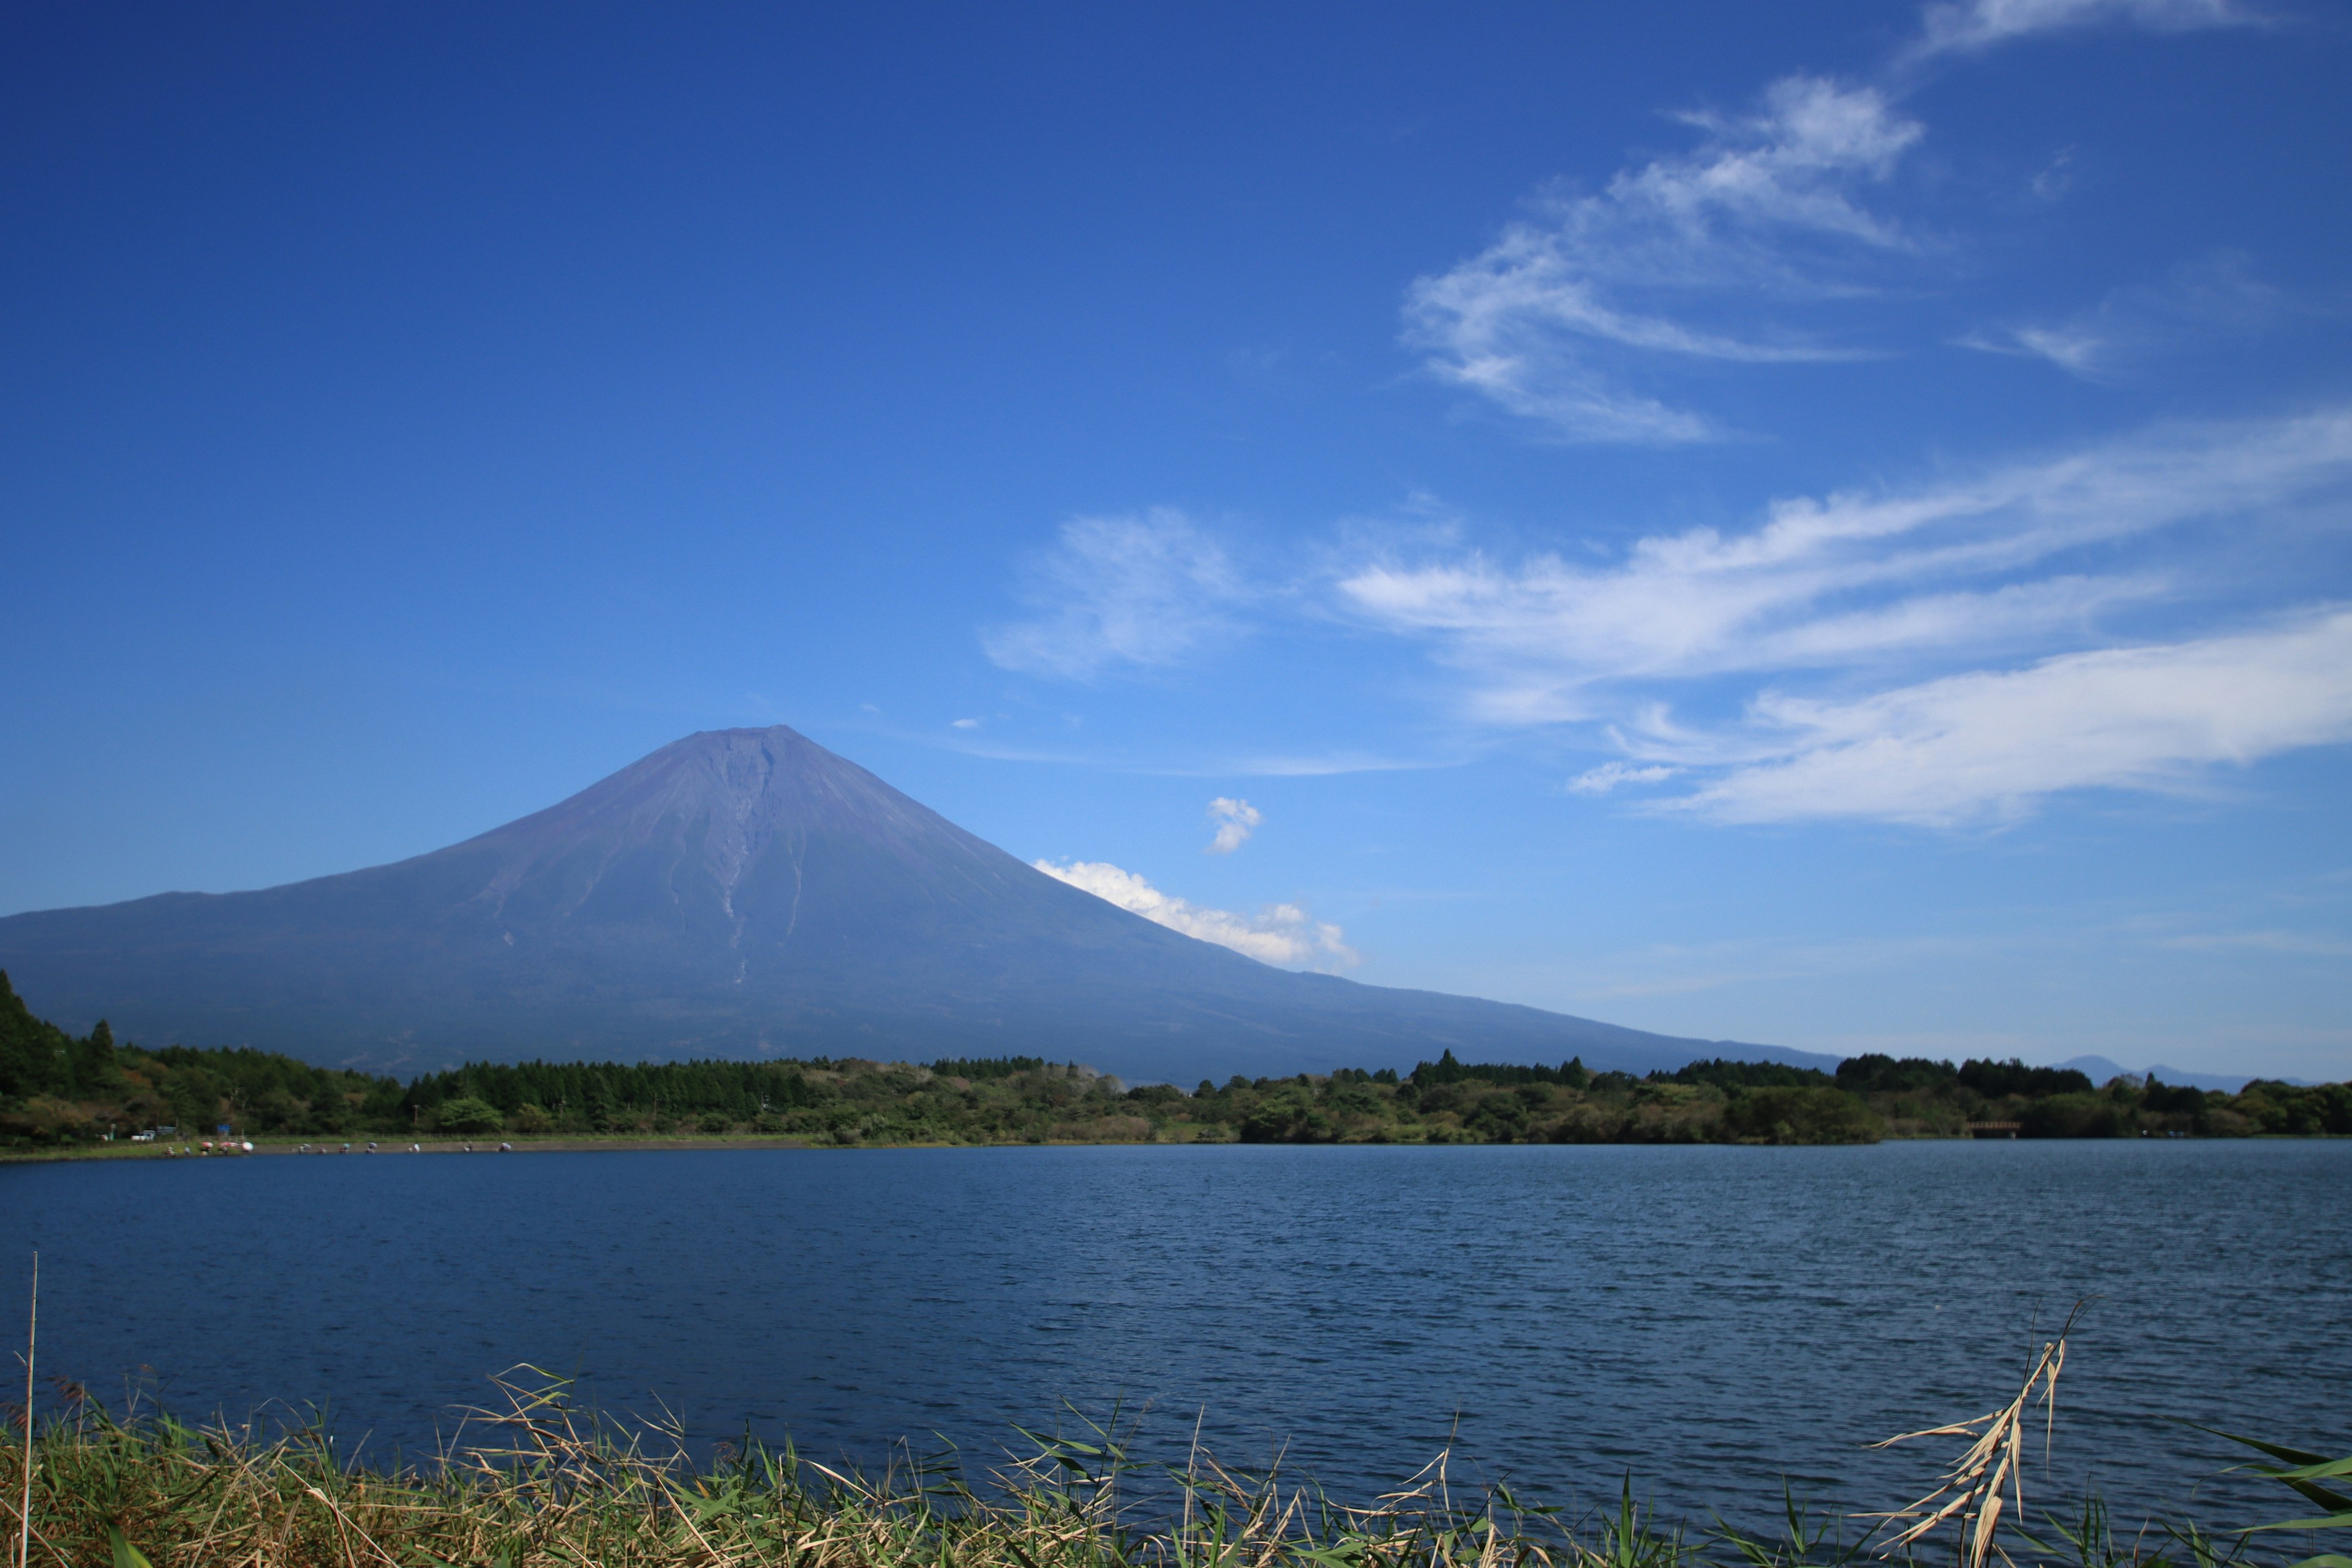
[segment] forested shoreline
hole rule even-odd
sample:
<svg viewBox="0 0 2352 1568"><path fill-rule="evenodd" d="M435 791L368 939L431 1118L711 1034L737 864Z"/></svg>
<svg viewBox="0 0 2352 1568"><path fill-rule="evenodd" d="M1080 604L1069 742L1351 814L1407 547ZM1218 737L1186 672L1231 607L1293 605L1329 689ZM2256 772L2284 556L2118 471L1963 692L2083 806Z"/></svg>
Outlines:
<svg viewBox="0 0 2352 1568"><path fill-rule="evenodd" d="M1404 1074L1391 1069L1132 1088L1082 1065L1021 1057L908 1064L851 1059L470 1065L411 1079L311 1066L275 1052L118 1044L104 1023L79 1039L32 1016L0 973L0 1147L30 1150L94 1145L168 1126L184 1142L228 1125L240 1137L327 1140L373 1135L487 1138L767 1135L835 1145L1082 1142L1486 1143L1858 1143L1891 1137L2178 1137L2352 1134L2352 1084L2302 1086L2256 1080L2234 1095L2124 1077L2098 1086L2080 1072L2010 1062L1856 1057L1830 1073L1777 1064L1708 1061L1644 1077L1588 1070L1576 1059L1553 1067L1458 1062L1451 1051Z"/></svg>

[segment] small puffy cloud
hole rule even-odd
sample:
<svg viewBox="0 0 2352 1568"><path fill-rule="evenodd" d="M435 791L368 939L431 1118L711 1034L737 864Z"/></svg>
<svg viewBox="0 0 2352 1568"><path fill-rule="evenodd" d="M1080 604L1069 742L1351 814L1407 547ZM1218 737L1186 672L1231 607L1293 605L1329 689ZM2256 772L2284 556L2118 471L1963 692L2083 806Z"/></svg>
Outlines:
<svg viewBox="0 0 2352 1568"><path fill-rule="evenodd" d="M961 730L975 730L981 726L982 721L977 718L959 718L951 721L951 727Z"/></svg>
<svg viewBox="0 0 2352 1568"><path fill-rule="evenodd" d="M1770 86L1759 112L1749 116L1685 115L1707 139L1692 153L1620 172L1600 195L1544 197L1486 252L1411 287L1405 308L1408 339L1427 351L1432 373L1573 440L1654 444L1710 440L1719 434L1706 417L1640 391L1629 377L1639 364L1688 361L1769 363L1854 358L1853 352L1780 329L1727 330L1707 323L1709 309L1728 308L1748 321L1758 301L1813 300L1852 289L1844 272L1853 255L1908 249L1906 238L1857 199L1864 187L1885 179L1923 132L1872 88L1848 88L1817 77L1791 77Z"/></svg>
<svg viewBox="0 0 2352 1568"><path fill-rule="evenodd" d="M1209 819L1215 825L1215 833L1207 853L1230 854L1239 847L1263 822L1263 814L1245 801L1221 796L1214 799L1208 809Z"/></svg>
<svg viewBox="0 0 2352 1568"><path fill-rule="evenodd" d="M1567 787L1570 793L1600 795L1607 794L1621 785L1659 783L1675 776L1679 770L1660 764L1634 765L1621 762L1612 762L1589 770L1569 781Z"/></svg>
<svg viewBox="0 0 2352 1568"><path fill-rule="evenodd" d="M2352 741L2352 610L2336 609L2261 632L2057 657L2017 671L1972 671L1842 703L1767 696L1754 705L1755 724L1784 737L1778 755L1743 763L1670 806L1735 823L1869 816L1938 826L2018 817L2052 793L2089 788L2176 790L2194 787L2214 765L2244 764L2289 750Z"/></svg>
<svg viewBox="0 0 2352 1568"><path fill-rule="evenodd" d="M1915 58L1941 54L1974 52L2023 37L2113 23L2159 32L2182 32L2222 26L2250 25L2258 20L2232 0L1962 0L1927 5L1923 14L1923 36L1911 52Z"/></svg>
<svg viewBox="0 0 2352 1568"><path fill-rule="evenodd" d="M1184 935L1222 945L1271 965L1329 970L1353 966L1360 961L1336 924L1316 921L1297 904L1268 905L1254 917L1198 906L1159 890L1139 876L1109 864L1076 861L1061 864L1041 859L1032 863L1040 871Z"/></svg>
<svg viewBox="0 0 2352 1568"><path fill-rule="evenodd" d="M1063 524L1056 544L1029 562L1019 595L1034 613L1031 618L982 631L982 648L999 667L1028 673L1085 680L1112 668L1165 666L1241 635L1229 612L1248 596L1245 585L1222 547L1177 510L1157 507L1140 514L1078 518Z"/></svg>

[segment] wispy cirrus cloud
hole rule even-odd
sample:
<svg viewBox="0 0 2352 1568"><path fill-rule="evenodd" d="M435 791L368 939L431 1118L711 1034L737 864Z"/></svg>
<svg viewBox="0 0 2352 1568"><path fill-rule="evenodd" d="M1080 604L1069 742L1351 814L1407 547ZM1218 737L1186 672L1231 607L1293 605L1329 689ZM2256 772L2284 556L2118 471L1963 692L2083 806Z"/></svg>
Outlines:
<svg viewBox="0 0 2352 1568"><path fill-rule="evenodd" d="M1314 921L1299 905L1286 903L1268 905L1253 917L1201 906L1159 890L1142 877L1108 863L1075 861L1061 863L1042 859L1033 862L1036 869L1165 927L1217 944L1273 965L1328 970L1355 966L1360 960L1337 924Z"/></svg>
<svg viewBox="0 0 2352 1568"><path fill-rule="evenodd" d="M2265 930L2258 931L2191 932L2164 938L2158 945L2176 951L2207 952L2252 950L2285 956L2331 959L2352 958L2352 936L2306 931Z"/></svg>
<svg viewBox="0 0 2352 1568"><path fill-rule="evenodd" d="M2220 250L2175 268L2160 281L2116 289L2094 306L2058 320L1983 330L1958 339L1958 347L2044 360L2080 379L2098 383L2122 380L2166 354L2258 333L2284 320L2294 308L2284 292L2254 278L2250 259L2242 252Z"/></svg>
<svg viewBox="0 0 2352 1568"><path fill-rule="evenodd" d="M1073 519L1062 526L1055 544L1027 562L1018 594L1034 613L1029 618L982 630L982 649L1000 668L1083 680L1115 667L1156 667L1172 663L1243 635L1232 611L1249 595L1244 581L1220 544L1176 509L1154 508L1139 513Z"/></svg>
<svg viewBox="0 0 2352 1568"><path fill-rule="evenodd" d="M2182 631L2210 585L2188 580L2163 548L2132 542L2182 524L2311 510L2352 479L2352 408L2323 408L2295 418L2166 426L2049 458L1990 465L1958 479L1780 500L1751 527L1653 534L1625 549L1503 558L1446 542L1385 550L1340 545L1329 595L1358 622L1418 641L1462 678L1460 714L1486 731L1568 723L1612 737L1621 755L1569 779L1568 793L1597 796L1638 784L1654 805L1729 822L1844 816L1942 824L2014 817L2051 794L2075 788L2177 789L2227 763L2334 741L2333 690L2298 661L2333 635L2328 607L2237 605ZM2262 22L2234 0L1958 0L1924 8L1916 47L1891 60L1875 87L1800 74L1774 82L1748 112L1682 115L1696 134L1690 151L1623 167L1596 193L1549 189L1479 255L1412 283L1404 304L1406 334L1433 375L1567 440L1672 445L1733 435L1688 398L1675 372L1864 358L1860 308L1913 291L1953 254L1902 206L1897 177L1927 132L1899 103L1911 63L2098 25L2176 32ZM1084 679L1114 666L1169 665L1242 636L1240 605L1265 618L1313 596L1298 584L1253 586L1179 513L1075 521L1031 574L1036 618L987 634L990 655L1006 668ZM2088 382L2118 380L2168 352L2263 330L2294 307L2226 249L2079 309L1981 328L1961 346L2042 359ZM2261 700L2242 715L2195 707L2204 669L2225 668ZM2122 611L2164 606L2168 640L2126 641L2112 630ZM2077 742L2002 753L2000 736L2042 734L2058 714ZM2108 729L2081 721L2102 701L2119 716ZM2057 194L2064 153L2034 186Z"/></svg>
<svg viewBox="0 0 2352 1568"><path fill-rule="evenodd" d="M1677 808L1731 822L1845 816L1935 823L2017 816L2043 795L2081 787L2176 788L2209 766L2339 740L2338 713L2352 722L2352 660L2337 646L2352 623L2332 617L2144 647L2121 647L2098 626L2100 611L2131 601L2189 596L2160 573L2080 569L2084 546L2110 555L2130 538L2178 524L2336 499L2352 479L2352 408L2273 421L2177 426L1927 489L1782 501L1747 533L1704 529L1640 540L1616 562L1591 565L1550 553L1509 565L1481 556L1366 563L1337 583L1341 601L1386 629L1430 640L1438 658L1465 676L1465 713L1489 726L1591 721L1615 736L1625 755L1570 784L1580 794L1660 778L1643 770L1673 767L1693 775ZM1674 716L1676 699L1743 679L1769 681L1737 722L1692 727ZM1811 671L1840 691L1833 699L1791 693L1787 682Z"/></svg>
<svg viewBox="0 0 2352 1568"><path fill-rule="evenodd" d="M1389 629L1434 638L1441 657L1472 678L1471 712L1491 722L1530 722L1607 717L1620 699L1595 699L1598 688L1741 673L1864 667L1900 655L2024 651L2117 604L2165 592L2163 578L2145 572L2049 571L2045 563L2069 551L2195 519L2260 509L2352 478L2352 408L2254 424L2165 426L2083 451L1923 489L1797 499L1773 504L1760 527L1738 534L1706 528L1640 539L1617 562L1594 565L1548 553L1508 565L1475 552L1450 558L1367 561L1339 581L1342 601Z"/></svg>
<svg viewBox="0 0 2352 1568"><path fill-rule="evenodd" d="M1621 762L1611 762L1585 771L1570 780L1566 787L1572 794L1603 795L1622 785L1661 783L1675 776L1679 769L1660 764L1640 765Z"/></svg>
<svg viewBox="0 0 2352 1568"><path fill-rule="evenodd" d="M2179 790L2198 785L2214 764L2242 764L2286 751L2352 741L2352 611L2335 609L2259 632L2054 657L2021 670L1969 672L1843 702L1765 695L1754 704L1748 733L1783 736L1779 754L1743 762L1670 805L1730 823L1861 816L1945 826L2021 816L2043 796L2077 788Z"/></svg>
<svg viewBox="0 0 2352 1568"><path fill-rule="evenodd" d="M1924 485L1782 500L1747 530L1704 528L1643 537L1612 554L1549 552L1507 561L1434 534L1410 547L1344 544L1326 589L1343 617L1422 644L1459 679L1457 714L1488 736L1540 726L1580 724L1619 753L1568 780L1569 794L1597 796L1639 785L1647 806L1728 822L1855 816L1944 825L2018 817L2047 795L2076 788L2179 789L2213 767L2335 741L2325 662L2337 622L2246 627L2252 610L2206 634L2126 642L2106 628L2115 611L2161 607L2176 621L2197 613L2200 591L2143 541L2198 521L2254 522L2280 510L2319 521L2352 510L2352 405L2265 420L2163 424L2126 437ZM1076 641L1032 668L1083 678L1118 657L1166 663L1218 645L1198 627L1250 603L1263 613L1306 596L1298 585L1250 584L1218 552L1205 587L1192 574L1189 523L1114 556L1107 594L1128 608L1069 614ZM1179 605L1175 635L1129 639L1119 657L1098 628L1168 598ZM1218 797L1212 852L1236 848L1263 818L1244 801ZM1344 761L1221 766L1216 772L1328 772L1390 764L1352 757ZM1192 585L1133 590L1135 576ZM2104 729L2088 716L2103 703L2118 717ZM1217 930L1265 931L1235 915ZM2228 708L2231 681L2246 694L2242 710Z"/></svg>
<svg viewBox="0 0 2352 1568"><path fill-rule="evenodd" d="M1923 13L1921 36L1909 53L1912 58L1979 51L2024 37L2107 25L2121 25L2161 32L2183 32L2256 23L2260 19L2232 0L1967 0L1963 3L1928 5Z"/></svg>
<svg viewBox="0 0 2352 1568"><path fill-rule="evenodd" d="M1918 290L1937 247L1891 213L1884 190L1927 132L1897 101L1923 61L1977 53L2017 38L2108 25L2173 33L2262 23L2240 0L1951 0L1925 6L1915 42L1896 53L1874 84L1798 73L1770 83L1751 113L1686 112L1676 117L1702 133L1692 151L1619 170L1597 194L1560 186L1539 192L1492 245L1465 261L1412 282L1403 304L1405 336L1432 374L1569 441L1664 446L1720 440L1735 433L1675 391L1676 377L1704 363L1768 365L1881 357L1888 346L1854 336L1856 301ZM2089 376L2128 352L2133 332L2124 321L2017 324L1979 333L1975 345L2037 355ZM2063 153L2033 184L2048 195L2063 185ZM1826 307L1843 319L1827 330L1816 320Z"/></svg>
<svg viewBox="0 0 2352 1568"><path fill-rule="evenodd" d="M1411 286L1405 306L1408 340L1425 351L1431 373L1572 440L1665 444L1706 440L1723 434L1709 417L1643 390L1643 366L1663 361L1777 363L1856 357L1857 349L1763 319L1724 324L1726 314L1751 317L1757 302L1813 300L1855 290L1857 258L1910 249L1911 238L1862 199L1924 134L1919 124L1896 113L1880 90L1799 75L1773 83L1752 115L1684 114L1705 138L1693 153L1619 172L1599 195L1545 194L1480 255Z"/></svg>

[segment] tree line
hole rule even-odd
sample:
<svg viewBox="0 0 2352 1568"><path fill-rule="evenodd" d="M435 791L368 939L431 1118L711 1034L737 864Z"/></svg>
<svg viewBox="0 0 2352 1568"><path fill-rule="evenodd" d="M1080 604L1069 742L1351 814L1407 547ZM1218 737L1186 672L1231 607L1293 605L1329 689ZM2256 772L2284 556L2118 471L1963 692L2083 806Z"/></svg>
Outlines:
<svg viewBox="0 0 2352 1568"><path fill-rule="evenodd" d="M893 1064L847 1058L657 1063L476 1063L410 1079L316 1067L274 1052L118 1044L104 1022L79 1039L32 1016L0 973L0 1145L68 1145L166 1125L191 1138L226 1124L244 1136L769 1134L831 1143L986 1143L1059 1142L1856 1143L1894 1136L1965 1136L1972 1130L2032 1138L2352 1134L2352 1085L2299 1086L2257 1080L2231 1095L2122 1076L2101 1087L2078 1071L2006 1061L1853 1057L1830 1072L1782 1064L1711 1060L1640 1077L1584 1067L1462 1062L1449 1050L1403 1074L1390 1068L1129 1088L1085 1066L1025 1056Z"/></svg>

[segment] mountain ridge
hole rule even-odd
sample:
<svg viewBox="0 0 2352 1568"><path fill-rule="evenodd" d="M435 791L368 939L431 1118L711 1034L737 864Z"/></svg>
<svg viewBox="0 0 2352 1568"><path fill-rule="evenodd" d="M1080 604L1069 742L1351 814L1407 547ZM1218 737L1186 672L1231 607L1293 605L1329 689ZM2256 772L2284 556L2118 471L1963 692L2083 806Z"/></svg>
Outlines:
<svg viewBox="0 0 2352 1568"><path fill-rule="evenodd" d="M2248 1083L2262 1078L2302 1087L2305 1080L2266 1074L2214 1074L2178 1069L2158 1062L2144 1068L2130 1068L2101 1055L2082 1055L2053 1065L2081 1071L2100 1086L2117 1077L2130 1077L2147 1080L2152 1079L2174 1087L2185 1087L2236 1094Z"/></svg>
<svg viewBox="0 0 2352 1568"><path fill-rule="evenodd" d="M1465 1059L1563 1061L1641 1070L1728 1053L1813 1065L1832 1059L1773 1047L1666 1037L1511 1004L1286 972L1160 926L1038 871L788 727L698 731L550 806L446 847L392 863L244 893L184 893L0 918L0 963L48 1016L82 1028L104 1015L121 1035L158 1043L264 1046L319 1062L401 1070L563 1054L659 1060L692 1056L1039 1055L1086 1061L1135 1081L1278 1076L1344 1066L1405 1068L1450 1048Z"/></svg>

